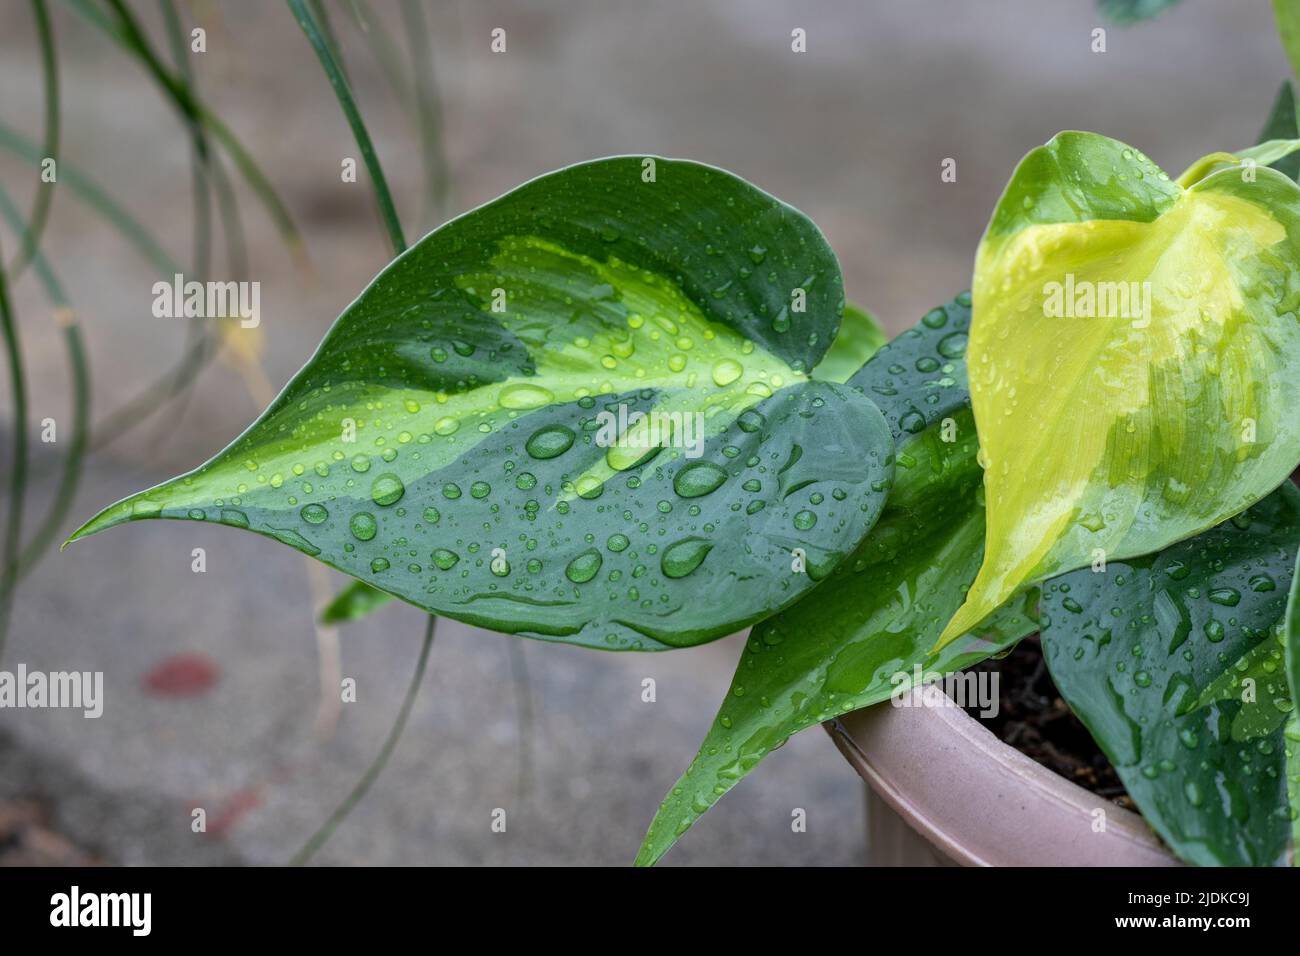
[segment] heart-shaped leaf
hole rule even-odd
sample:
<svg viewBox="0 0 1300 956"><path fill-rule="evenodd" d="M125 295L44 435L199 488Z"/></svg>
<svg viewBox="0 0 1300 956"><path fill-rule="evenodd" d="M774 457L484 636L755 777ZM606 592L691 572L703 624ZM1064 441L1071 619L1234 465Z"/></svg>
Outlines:
<svg viewBox="0 0 1300 956"><path fill-rule="evenodd" d="M969 297L963 295L884 347L853 380L875 389L892 424L928 413L932 423L915 433L901 429L895 483L880 521L850 558L842 563L812 599L801 602L754 627L726 697L696 757L662 803L638 854L637 864L652 865L709 808L791 735L812 725L883 700L911 684L918 666L926 679L967 667L1006 647L1036 628L1029 614L1034 596L1013 602L979 632L933 653L934 640L962 599L980 564L983 539L983 513L974 425L965 397L965 372L955 336L964 336L969 316Z"/></svg>
<svg viewBox="0 0 1300 956"><path fill-rule="evenodd" d="M853 389L807 378L835 337L844 300L837 262L819 231L804 215L724 171L685 161L627 156L583 164L542 177L436 230L391 263L341 316L306 367L243 436L201 468L108 508L74 535L74 539L135 518L214 520L267 535L431 612L499 630L603 648L661 649L713 639L781 609L807 591L858 543L877 518L892 476L892 441L880 411ZM791 574L794 549L804 549L811 573Z"/></svg>
<svg viewBox="0 0 1300 956"><path fill-rule="evenodd" d="M1283 664L1283 620L1300 545L1300 492L1288 481L1270 496L1223 524L1155 555L1107 564L1102 574L1083 568L1042 585L1041 621L1046 660L1057 687L1109 757L1148 822L1184 860L1202 865L1266 865L1281 862L1292 840L1293 821L1300 807L1287 794L1299 771L1300 741Z"/></svg>
<svg viewBox="0 0 1300 956"><path fill-rule="evenodd" d="M1152 552L1213 526L1276 488L1300 459L1300 281L1300 187L1277 171L1242 163L1175 183L1135 149L1092 133L1063 133L1022 160L997 207L977 255L968 361L973 406L985 462L988 526L984 564L965 604L942 635L944 641L969 630L1020 587L1091 563L1099 554L1112 561Z"/></svg>

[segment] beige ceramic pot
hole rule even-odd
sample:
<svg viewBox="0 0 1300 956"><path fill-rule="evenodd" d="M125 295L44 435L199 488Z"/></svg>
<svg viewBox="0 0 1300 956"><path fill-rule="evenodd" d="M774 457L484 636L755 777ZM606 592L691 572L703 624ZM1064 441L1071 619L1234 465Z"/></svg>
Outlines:
<svg viewBox="0 0 1300 956"><path fill-rule="evenodd" d="M825 725L840 750L868 785L868 862L874 865L1065 866L1155 866L1180 865L1139 816L1061 777L1006 744L950 700L933 684L923 690L922 706L896 707L887 702L848 715Z"/></svg>

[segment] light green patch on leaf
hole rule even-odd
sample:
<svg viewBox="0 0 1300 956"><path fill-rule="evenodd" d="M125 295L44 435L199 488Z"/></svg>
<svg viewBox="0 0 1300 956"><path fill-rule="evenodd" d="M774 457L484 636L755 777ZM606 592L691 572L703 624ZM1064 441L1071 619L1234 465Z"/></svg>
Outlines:
<svg viewBox="0 0 1300 956"><path fill-rule="evenodd" d="M364 617L393 600L393 596L360 580L352 582L337 595L321 613L320 620L322 624L336 624L355 621Z"/></svg>
<svg viewBox="0 0 1300 956"><path fill-rule="evenodd" d="M886 699L910 687L919 667L923 681L967 667L1005 648L1032 631L1034 594L1021 595L977 633L932 651L939 630L959 604L982 559L983 518L974 424L965 397L963 362L951 336L964 336L970 309L961 296L883 348L853 380L879 395L892 428L929 408L932 422L915 435L902 429L895 484L880 522L815 595L754 627L728 693L696 757L661 804L636 860L641 866L655 863L704 813L772 751L799 730ZM952 379L947 385L936 384L936 375Z"/></svg>
<svg viewBox="0 0 1300 956"><path fill-rule="evenodd" d="M1284 663L1283 620L1300 545L1300 493L1290 482L1233 519L1154 555L1108 564L1102 573L1083 568L1042 585L1042 640L1049 669L1062 695L1108 756L1147 821L1183 860L1202 865L1269 865L1285 861L1291 847L1295 817L1296 721Z"/></svg>
<svg viewBox="0 0 1300 956"><path fill-rule="evenodd" d="M873 315L862 308L846 303L839 332L824 358L812 371L811 377L816 380L844 383L868 361L888 340L888 336Z"/></svg>
<svg viewBox="0 0 1300 956"><path fill-rule="evenodd" d="M666 649L720 637L793 603L853 550L877 518L892 477L892 439L879 410L852 388L808 378L835 338L844 301L838 264L818 229L802 214L727 172L695 163L651 157L623 157L582 164L541 177L431 233L385 268L333 326L315 355L256 422L227 449L196 470L111 506L78 530L73 540L127 521L152 518L215 521L267 535L430 612L506 632L609 649ZM811 573L791 575L790 553L804 550Z"/></svg>
<svg viewBox="0 0 1300 956"><path fill-rule="evenodd" d="M1091 133L1063 133L1022 160L993 216L977 256L969 356L971 395L985 461L988 522L985 562L969 596L940 641L967 632L1022 586L1089 564L1100 554L1111 561L1152 552L1213 526L1276 488L1300 458L1300 317L1300 187L1269 168L1221 167L1184 189L1133 148Z"/></svg>

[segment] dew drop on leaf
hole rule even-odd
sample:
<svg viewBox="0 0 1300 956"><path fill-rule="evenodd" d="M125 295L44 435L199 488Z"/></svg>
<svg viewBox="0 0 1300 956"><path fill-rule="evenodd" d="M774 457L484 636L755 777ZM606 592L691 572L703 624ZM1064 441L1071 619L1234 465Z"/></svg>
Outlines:
<svg viewBox="0 0 1300 956"><path fill-rule="evenodd" d="M690 537L678 541L666 548L661 557L661 571L667 578L678 579L687 576L699 567L713 546L711 542L699 537Z"/></svg>
<svg viewBox="0 0 1300 956"><path fill-rule="evenodd" d="M349 527L354 537L362 541L369 541L377 535L377 522L373 515L367 512L359 512L350 518Z"/></svg>
<svg viewBox="0 0 1300 956"><path fill-rule="evenodd" d="M372 484L371 493L372 500L379 506L389 506L397 502L404 495L405 487L402 481L396 474L386 473L376 477Z"/></svg>
<svg viewBox="0 0 1300 956"><path fill-rule="evenodd" d="M674 491L681 497L689 499L704 496L716 490L727 478L727 472L717 465L710 462L696 462L687 465L678 471L673 480Z"/></svg>
<svg viewBox="0 0 1300 956"><path fill-rule="evenodd" d="M592 548L579 555L569 562L565 569L565 574L567 578L575 583L584 583L591 580L598 573L603 561L602 557L596 549Z"/></svg>
<svg viewBox="0 0 1300 956"><path fill-rule="evenodd" d="M525 444L525 449L530 456L536 459L545 460L557 457L567 451L573 445L575 438L574 432L566 426L560 425L551 425L540 429L528 438Z"/></svg>
<svg viewBox="0 0 1300 956"><path fill-rule="evenodd" d="M740 378L743 374L744 370L742 365L733 359L723 358L714 364L712 371L712 378L715 384L720 387L728 386Z"/></svg>

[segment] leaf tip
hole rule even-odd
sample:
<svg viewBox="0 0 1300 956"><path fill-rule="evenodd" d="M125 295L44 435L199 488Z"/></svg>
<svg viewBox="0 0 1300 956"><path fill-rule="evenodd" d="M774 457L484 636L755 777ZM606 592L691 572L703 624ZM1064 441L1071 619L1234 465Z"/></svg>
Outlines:
<svg viewBox="0 0 1300 956"><path fill-rule="evenodd" d="M99 512L74 531L60 547L60 553L74 542L125 522L161 516L161 509L157 504L137 496L132 496L107 507Z"/></svg>

